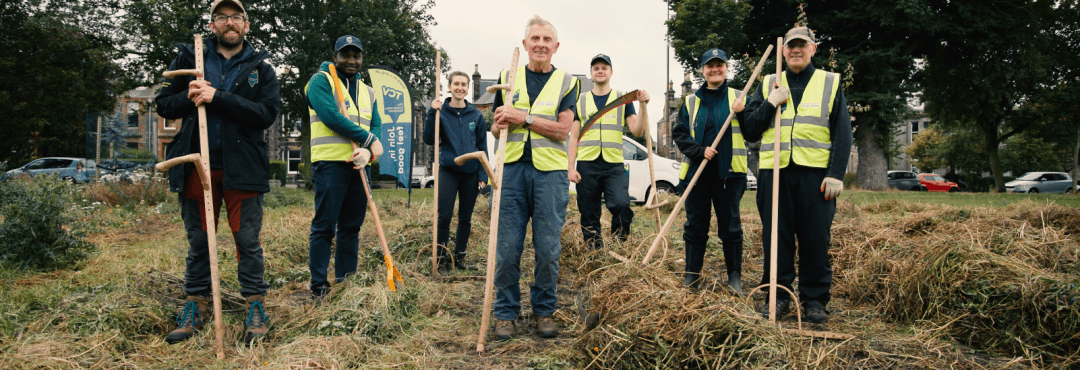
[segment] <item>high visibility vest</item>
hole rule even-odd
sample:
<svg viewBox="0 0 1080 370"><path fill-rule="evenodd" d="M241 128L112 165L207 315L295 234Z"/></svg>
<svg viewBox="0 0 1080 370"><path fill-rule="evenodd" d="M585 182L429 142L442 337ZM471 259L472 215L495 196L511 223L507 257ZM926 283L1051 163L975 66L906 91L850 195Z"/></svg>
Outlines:
<svg viewBox="0 0 1080 370"><path fill-rule="evenodd" d="M351 156L353 151L350 139L336 133L325 125L313 109L309 105L309 112L311 124L311 137L310 142L312 162L321 161L347 161ZM370 130L372 111L376 98L373 89L357 81L360 86L358 86L356 96L349 96L348 92L344 94L349 121L356 124L365 130ZM342 86L335 86L329 72L321 71L327 78L331 85L331 92ZM311 83L304 88L305 95Z"/></svg>
<svg viewBox="0 0 1080 370"><path fill-rule="evenodd" d="M747 159L747 151L744 139L741 130L739 121L733 116L729 127L732 137L732 153L731 168L734 172L741 173L746 173L748 168ZM691 136L696 139L696 131L694 125L701 108L700 103L700 99L694 94L690 94L684 98L684 103L689 114L689 126ZM685 156L680 166L680 180L685 180L690 166L690 159ZM729 111L733 111L732 106L739 92L732 88L728 88L727 97L729 107ZM711 145L711 143L703 143L706 145Z"/></svg>
<svg viewBox="0 0 1080 370"><path fill-rule="evenodd" d="M610 163L623 163L623 129L626 125L625 118L625 104L606 113L589 128L581 138L578 147L577 159L583 161L591 161L597 159L602 152L604 161ZM590 91L580 95L577 107L583 130L586 121L601 108L596 106L593 92ZM615 101L620 95L617 91L611 90L605 105Z"/></svg>
<svg viewBox="0 0 1080 370"><path fill-rule="evenodd" d="M503 103L527 114L553 121L558 121L558 106L563 97L567 96L577 84L576 78L558 69L554 70L534 102L529 102L529 95L526 81L525 66L519 66L515 75L515 88L512 94L503 90ZM533 166L540 171L568 170L568 145L565 139L560 141L549 139L541 135L533 133L528 129L519 126L507 134L506 143L505 163L512 163L518 161L524 153L525 141L529 140L531 146ZM500 83L507 80L507 71L503 70L500 75Z"/></svg>
<svg viewBox="0 0 1080 370"><path fill-rule="evenodd" d="M791 161L805 167L824 168L828 166L832 146L831 139L829 117L839 86L840 74L816 69L804 91L801 101L796 103L797 110L790 106L783 110L781 116L780 168L786 168ZM763 133L760 151L760 169L773 169L775 141L775 128L771 127ZM771 91L775 75L768 75L763 82L763 94L766 101ZM781 78L781 86L789 87L785 72ZM792 104L790 99L785 105Z"/></svg>

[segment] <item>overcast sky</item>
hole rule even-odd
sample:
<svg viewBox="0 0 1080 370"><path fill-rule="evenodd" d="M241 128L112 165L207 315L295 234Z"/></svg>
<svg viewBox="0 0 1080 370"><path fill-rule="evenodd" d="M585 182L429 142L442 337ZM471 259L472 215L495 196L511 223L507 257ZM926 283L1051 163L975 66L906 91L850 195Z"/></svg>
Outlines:
<svg viewBox="0 0 1080 370"><path fill-rule="evenodd" d="M438 0L431 12L438 24L429 30L436 46L445 50L449 56L452 70L460 70L472 76L476 64L483 79L496 78L501 70L509 68L514 47L520 47L519 66L528 62L528 56L522 45L526 23L535 14L554 24L561 45L552 59L554 66L572 74L589 75L589 62L595 54L603 53L611 57L613 70L611 87L622 92L644 88L650 95L649 113L650 131L655 134L655 122L662 118L663 96L667 79L668 56L664 22L668 15L666 4L663 0L557 0L535 1L504 0ZM675 83L677 92L683 79L682 68L672 56L670 62L670 77ZM442 96L447 98L445 79L441 79Z"/></svg>

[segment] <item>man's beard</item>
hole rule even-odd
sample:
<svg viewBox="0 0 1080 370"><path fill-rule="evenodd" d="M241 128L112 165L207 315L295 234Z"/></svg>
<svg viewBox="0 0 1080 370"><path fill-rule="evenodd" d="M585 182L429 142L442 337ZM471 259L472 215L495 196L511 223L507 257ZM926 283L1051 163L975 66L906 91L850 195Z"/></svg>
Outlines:
<svg viewBox="0 0 1080 370"><path fill-rule="evenodd" d="M217 35L217 39L222 46L228 49L232 49L238 47L242 45L244 41L244 35L239 34L239 30L231 29L226 29L221 33ZM230 31L236 31L239 35L236 42L231 42L225 37L225 33Z"/></svg>

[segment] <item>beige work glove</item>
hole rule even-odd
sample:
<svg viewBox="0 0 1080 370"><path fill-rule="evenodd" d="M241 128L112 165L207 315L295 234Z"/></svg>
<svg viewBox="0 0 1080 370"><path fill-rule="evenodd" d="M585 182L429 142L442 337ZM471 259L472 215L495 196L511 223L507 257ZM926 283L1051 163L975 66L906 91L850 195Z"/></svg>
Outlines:
<svg viewBox="0 0 1080 370"><path fill-rule="evenodd" d="M376 138L374 142L369 146L371 153L372 158L376 158L380 157L383 153L384 152L383 147L380 141Z"/></svg>
<svg viewBox="0 0 1080 370"><path fill-rule="evenodd" d="M354 149L353 154L350 160L354 165L354 169L361 169L369 163L373 154L367 149L357 147L359 148Z"/></svg>
<svg viewBox="0 0 1080 370"><path fill-rule="evenodd" d="M789 88L781 86L770 93L768 97L768 101L772 106L777 107L782 103L788 100L790 93Z"/></svg>
<svg viewBox="0 0 1080 370"><path fill-rule="evenodd" d="M820 187L820 191L824 193L824 200L831 200L836 198L840 195L842 191L844 186L841 180L830 177L825 177Z"/></svg>

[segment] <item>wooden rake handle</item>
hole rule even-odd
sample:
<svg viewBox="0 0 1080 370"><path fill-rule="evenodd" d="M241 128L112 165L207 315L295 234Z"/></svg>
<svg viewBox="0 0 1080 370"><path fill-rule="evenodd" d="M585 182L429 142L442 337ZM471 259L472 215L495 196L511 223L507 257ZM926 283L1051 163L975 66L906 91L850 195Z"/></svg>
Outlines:
<svg viewBox="0 0 1080 370"><path fill-rule="evenodd" d="M202 73L200 69L183 69L179 70L171 70L162 72L163 77L170 79L174 79L177 77L184 75L191 75L201 77Z"/></svg>

